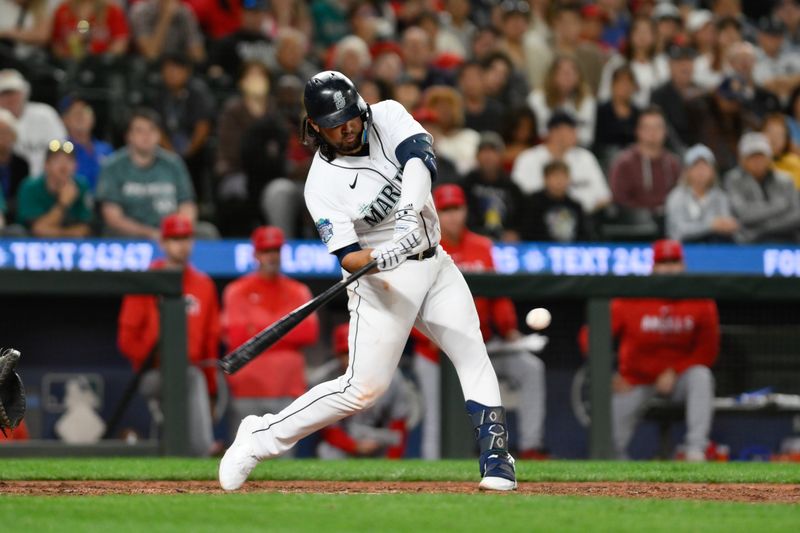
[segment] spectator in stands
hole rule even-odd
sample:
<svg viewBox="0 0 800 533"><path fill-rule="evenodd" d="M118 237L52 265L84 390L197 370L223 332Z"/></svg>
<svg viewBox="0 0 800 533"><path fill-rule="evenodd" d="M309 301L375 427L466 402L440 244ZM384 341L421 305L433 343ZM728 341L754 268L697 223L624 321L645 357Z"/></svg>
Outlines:
<svg viewBox="0 0 800 533"><path fill-rule="evenodd" d="M786 27L778 20L771 18L764 18L759 22L758 45L756 52L756 61L753 70L753 77L756 83L785 100L800 83L800 56L795 48L786 41Z"/></svg>
<svg viewBox="0 0 800 533"><path fill-rule="evenodd" d="M684 156L684 171L681 183L668 194L666 205L666 234L668 238L684 242L731 242L740 226L733 216L728 198L717 182L716 162L710 149L704 145L698 144L687 150Z"/></svg>
<svg viewBox="0 0 800 533"><path fill-rule="evenodd" d="M93 216L92 202L86 183L83 178L75 174L76 167L74 146L70 141L52 140L46 156L44 174L40 176L32 176L23 181L17 193L17 221L28 229L33 236L50 238L65 237L79 238L88 236L91 232L90 224Z"/></svg>
<svg viewBox="0 0 800 533"><path fill-rule="evenodd" d="M371 2L360 0L351 3L348 10L348 18L351 29L350 36L355 36L362 40L369 50L375 45L378 38L383 37L385 32L382 23L380 8L385 6ZM344 38L339 40L337 46L342 42Z"/></svg>
<svg viewBox="0 0 800 533"><path fill-rule="evenodd" d="M305 34L295 28L284 28L278 32L276 40L274 61L269 70L272 83L276 82L281 76L289 74L296 76L302 80L307 80L317 73L319 69L306 60L309 49L308 40Z"/></svg>
<svg viewBox="0 0 800 533"><path fill-rule="evenodd" d="M640 110L633 102L632 98L637 90L636 80L633 72L628 65L622 65L613 73L612 80L611 99L599 105L597 111L594 152L598 157L604 168L608 167L611 161L616 157L617 153L626 148L636 140L635 132Z"/></svg>
<svg viewBox="0 0 800 533"><path fill-rule="evenodd" d="M261 226L253 232L251 239L257 270L230 283L223 292L222 335L228 351L237 348L254 335L289 312L306 303L313 297L307 286L280 273L281 261L280 251L285 241L281 229L271 226ZM238 372L227 379L233 399L231 420L237 424L245 416L280 411L306 391L305 364L302 350L318 341L319 325L317 314L312 314L271 347Z"/></svg>
<svg viewBox="0 0 800 533"><path fill-rule="evenodd" d="M622 48L629 40L631 23L631 15L627 7L627 2L620 0L599 0L598 5L604 14L605 22L602 37L603 43L610 48L618 50Z"/></svg>
<svg viewBox="0 0 800 533"><path fill-rule="evenodd" d="M596 103L589 87L583 79L578 64L572 56L557 56L552 62L546 74L542 88L533 90L528 97L527 102L536 115L538 122L539 135L543 137L547 132L547 124L552 114L556 111L564 111L575 117L578 123L578 143L584 147L590 147L593 143L595 131Z"/></svg>
<svg viewBox="0 0 800 533"><path fill-rule="evenodd" d="M714 15L717 20L729 19L734 20L739 24L742 37L749 42L754 42L756 39L756 28L743 13L741 0L711 0L710 7Z"/></svg>
<svg viewBox="0 0 800 533"><path fill-rule="evenodd" d="M65 0L54 10L50 42L52 54L59 59L79 60L87 56L106 54L113 56L121 56L127 52L130 34L125 12L118 4L110 0Z"/></svg>
<svg viewBox="0 0 800 533"><path fill-rule="evenodd" d="M31 174L37 175L43 171L44 161L49 143L52 139L64 139L67 133L56 111L49 105L42 103L29 101L30 85L18 71L9 69L0 70L0 108L8 109L17 120L17 141L14 150L29 163Z"/></svg>
<svg viewBox="0 0 800 533"><path fill-rule="evenodd" d="M21 68L25 61L36 55L48 44L50 36L50 8L48 0L0 0L0 44L0 64L12 65L16 68Z"/></svg>
<svg viewBox="0 0 800 533"><path fill-rule="evenodd" d="M192 76L193 68L190 58L182 53L164 53L160 69L162 82L152 106L162 118L163 133L161 137L161 145L182 157L189 171L195 190L203 201L210 201L206 179L209 155L207 148L214 117L214 103L213 98L206 84L199 78Z"/></svg>
<svg viewBox="0 0 800 533"><path fill-rule="evenodd" d="M402 104L410 114L412 113L418 108L422 98L422 93L417 83L410 78L404 75L402 75L394 86L393 98Z"/></svg>
<svg viewBox="0 0 800 533"><path fill-rule="evenodd" d="M400 83L403 78L403 62L400 46L393 42L386 42L378 44L373 52L373 57L371 73L371 77L374 81L385 84L391 87Z"/></svg>
<svg viewBox="0 0 800 533"><path fill-rule="evenodd" d="M445 5L445 12L441 14L441 24L440 33L448 35L450 39L455 38L460 45L462 52L462 57L468 57L468 53L477 31L477 27L470 18L471 4L469 0L446 0Z"/></svg>
<svg viewBox="0 0 800 533"><path fill-rule="evenodd" d="M4 205L0 212L0 218L4 218L6 223L12 223L16 218L16 197L19 186L29 174L29 169L27 161L13 152L17 136L18 121L10 111L0 108L0 200Z"/></svg>
<svg viewBox="0 0 800 533"><path fill-rule="evenodd" d="M569 167L561 160L552 160L544 166L543 172L544 178L544 188L532 194L523 204L523 221L521 225L521 238L525 241L555 242L568 243L589 239L587 221L581 205L571 197L568 192L570 185Z"/></svg>
<svg viewBox="0 0 800 533"><path fill-rule="evenodd" d="M428 33L418 26L413 26L408 28L403 32L401 41L402 53L405 65L405 76L411 79L423 90L434 85L447 84L451 81L444 72L431 65L434 55L433 46Z"/></svg>
<svg viewBox="0 0 800 533"><path fill-rule="evenodd" d="M217 206L222 233L226 235L247 235L258 222L258 196L252 196L248 171L279 171L283 174L284 167L269 169L245 168L245 162L242 157L245 134L256 122L269 116L269 100L270 86L269 75L266 69L260 62L245 63L238 85L239 95L231 97L225 103L217 121L217 138L218 142L215 165L215 174L218 181L217 190Z"/></svg>
<svg viewBox="0 0 800 533"><path fill-rule="evenodd" d="M511 60L504 52L497 51L489 54L482 60L485 72L486 87L488 96L506 104L509 108L514 109L524 106L529 92L528 86L523 74L516 70Z"/></svg>
<svg viewBox="0 0 800 533"><path fill-rule="evenodd" d="M463 176L474 168L476 164L477 147L479 142L479 134L474 130L464 127L464 109L462 96L454 88L446 86L433 86L426 91L424 97L424 106L432 110L436 113L439 129L434 135L434 144L437 150L437 154L449 159L455 166L459 174Z"/></svg>
<svg viewBox="0 0 800 533"><path fill-rule="evenodd" d="M220 338L219 305L216 287L209 276L195 269L189 262L194 242L194 230L191 218L178 214L170 214L161 221L160 244L165 258L153 261L150 270L180 271L183 275L183 292L186 302L187 348L189 363L187 370L187 420L190 450L194 456L211 456L219 447L214 443L211 405L217 393L216 368ZM128 295L123 299L118 320L119 327L117 340L120 351L131 363L134 370L142 373L138 391L147 399L154 418L161 416L160 401L162 386L162 375L159 369L162 358L177 356L177 354L162 354L160 344L160 317L158 297L148 295Z"/></svg>
<svg viewBox="0 0 800 533"><path fill-rule="evenodd" d="M676 5L669 1L661 1L653 9L651 13L652 18L656 21L657 45L658 52L664 52L680 37L683 27L683 20L680 10Z"/></svg>
<svg viewBox="0 0 800 533"><path fill-rule="evenodd" d="M113 235L157 240L160 236L159 227L165 216L178 212L193 221L197 219L197 209L190 177L183 162L177 155L167 152L158 146L161 135L161 119L155 111L144 107L132 112L127 129L126 146L112 154L103 166L97 188L97 199L101 204L101 212L106 232Z"/></svg>
<svg viewBox="0 0 800 533"><path fill-rule="evenodd" d="M203 40L195 15L191 8L179 0L140 0L130 8L130 21L135 44L140 54L152 63L160 60L163 54L179 54L187 56L195 63L201 63L205 58L205 52Z"/></svg>
<svg viewBox="0 0 800 533"><path fill-rule="evenodd" d="M611 78L616 69L626 63L630 66L635 76L638 90L634 97L634 103L641 108L645 107L649 104L651 91L669 79L669 69L666 58L657 52L656 29L655 22L648 17L638 16L632 22L629 29L623 53L612 56L604 66L598 93L598 101L603 102L608 100L611 96Z"/></svg>
<svg viewBox="0 0 800 533"><path fill-rule="evenodd" d="M524 347L510 345L522 339L513 302L507 298L475 298L475 305L484 341L495 340L500 347L498 352L490 351L493 366L500 377L519 393L519 404L526 407L517 411L518 457L525 459L540 459L545 457L543 440L545 408L545 371L543 362ZM463 191L458 185L449 184L436 187L432 193L439 217L442 233L441 245L461 271L468 272L493 272L495 267L492 257L492 241L466 229L467 214L466 199ZM422 426L422 456L427 459L439 458L440 390L440 349L418 331L414 330L415 349L414 368L426 404Z"/></svg>
<svg viewBox="0 0 800 533"><path fill-rule="evenodd" d="M404 456L407 442L408 428L406 423L412 412L413 403L415 399L411 390L400 370L396 370L388 387L374 405L321 430L321 442L317 449L318 456L323 459L337 459L347 457L383 457L391 459L398 459ZM309 385L314 385L335 379L345 374L349 361L349 325L345 323L333 327L332 344L334 358L311 372Z"/></svg>
<svg viewBox="0 0 800 533"><path fill-rule="evenodd" d="M762 131L768 139L773 153L773 168L788 175L793 181L796 188L800 189L800 156L792 150L792 144L790 135L785 116L779 113L774 113L766 117Z"/></svg>
<svg viewBox="0 0 800 533"><path fill-rule="evenodd" d="M294 0L271 0L268 2L269 8L269 14L266 24L269 28L268 33L269 37L273 38L284 28L291 27L300 30L306 35L310 35L320 30L314 27L310 15L309 2L298 2Z"/></svg>
<svg viewBox="0 0 800 533"><path fill-rule="evenodd" d="M739 166L729 171L725 176L724 183L731 202L732 209L742 228L737 238L743 242L771 242L778 241L797 242L800 235L800 197L791 179L787 176L771 168L773 153L767 137L763 133L752 132L743 135L739 143Z"/></svg>
<svg viewBox="0 0 800 533"><path fill-rule="evenodd" d="M234 32L241 26L242 10L243 3L238 1L218 0L184 0L192 9L199 24L204 34L211 40L218 40Z"/></svg>
<svg viewBox="0 0 800 533"><path fill-rule="evenodd" d="M696 117L692 116L692 112L689 103L701 95L701 89L693 84L693 68L696 55L693 49L677 45L671 45L667 50L671 75L669 81L654 90L651 96L651 102L662 109L668 126L668 145L677 151L682 151L696 143Z"/></svg>
<svg viewBox="0 0 800 533"><path fill-rule="evenodd" d="M529 2L522 0L508 0L500 4L501 18L498 28L502 34L498 44L498 49L508 55L514 65L515 69L521 72L525 71L528 56L532 51L524 40L531 16Z"/></svg>
<svg viewBox="0 0 800 533"><path fill-rule="evenodd" d="M798 86L792 93L786 105L785 114L787 118L787 122L790 132L792 143L795 147L800 147L800 86Z"/></svg>
<svg viewBox="0 0 800 533"><path fill-rule="evenodd" d="M471 230L494 240L513 241L519 240L520 222L523 206L523 196L517 185L513 183L501 164L504 151L504 144L501 137L493 132L485 132L481 134L477 155L477 168L466 176L463 183L463 188L466 194L469 214L468 225Z"/></svg>
<svg viewBox="0 0 800 533"><path fill-rule="evenodd" d="M483 67L477 62L471 61L462 65L458 72L458 87L464 99L465 119L465 126L478 132L491 131L500 133L503 123L498 118L504 116L507 111L503 105L495 99L487 97L486 92Z"/></svg>
<svg viewBox="0 0 800 533"><path fill-rule="evenodd" d="M349 35L338 42L333 50L332 65L332 69L341 72L356 83L360 83L366 76L372 62L368 45L364 40L355 35Z"/></svg>
<svg viewBox="0 0 800 533"><path fill-rule="evenodd" d="M636 129L637 143L619 154L610 169L609 180L614 202L624 208L649 211L652 215L659 216L663 215L663 210L667 195L679 180L681 169L680 162L676 155L665 148L667 130L664 116L660 108L652 106L640 112Z"/></svg>
<svg viewBox="0 0 800 533"><path fill-rule="evenodd" d="M612 380L612 420L614 448L618 459L628 459L627 448L639 420L648 402L652 399L658 397L685 404L686 412L685 460L695 462L705 461L713 417L714 378L710 369L718 357L720 337L718 312L715 302L709 299L653 299L615 298L611 304L611 321L612 333L619 346L617 354L618 370ZM653 243L653 275L678 274L685 270L682 246L678 241L663 240ZM588 345L588 328L583 327L580 336L582 349L586 353Z"/></svg>
<svg viewBox="0 0 800 533"><path fill-rule="evenodd" d="M749 129L759 129L760 123L757 116L749 109L744 106L744 86L738 78L732 76L726 78L716 90L704 96L692 103L690 107L699 141L709 147L714 154L721 174L736 166L737 161L737 144L742 134Z"/></svg>
<svg viewBox="0 0 800 533"><path fill-rule="evenodd" d="M225 73L232 81L238 78L244 64L252 62L262 63L265 67L269 65L274 52L271 40L265 32L264 28L268 13L267 0L244 0L242 4L241 26L237 30L214 42L211 57L212 68L209 72L213 78Z"/></svg>
<svg viewBox="0 0 800 533"><path fill-rule="evenodd" d="M511 109L504 118L503 123L503 139L505 143L505 150L503 154L503 167L506 172L510 172L518 155L524 151L537 145L540 141L537 130L537 120L535 115L531 109L525 106L517 109Z"/></svg>
<svg viewBox="0 0 800 533"><path fill-rule="evenodd" d="M728 54L730 46L741 41L741 36L739 24L735 19L725 19L715 22L713 14L709 10L700 9L690 12L687 21L687 29L691 38L691 46L697 50L698 54L694 61L693 78L694 83L706 91L713 90L721 83L728 68Z"/></svg>
<svg viewBox="0 0 800 533"><path fill-rule="evenodd" d="M92 136L95 123L95 114L88 102L78 95L71 94L62 98L59 104L59 110L68 135L68 140L74 145L74 153L77 165L76 173L85 179L90 191L95 192L100 173L102 163L113 151L111 145Z"/></svg>
<svg viewBox="0 0 800 533"><path fill-rule="evenodd" d="M544 143L521 153L515 162L512 172L512 179L526 195L542 189L544 185L543 174L544 165L555 159L564 161L569 168L570 180L569 194L582 205L585 213L593 213L609 204L611 200L611 193L601 167L593 154L584 148L577 146L576 120L569 114L558 112L551 116L548 126L548 135Z"/></svg>
<svg viewBox="0 0 800 533"><path fill-rule="evenodd" d="M787 37L789 42L792 46L796 46L800 45L800 2L797 0L778 0L774 8L774 16L783 23L786 28Z"/></svg>
<svg viewBox="0 0 800 533"><path fill-rule="evenodd" d="M769 112L780 112L780 104L776 95L758 84L754 77L754 69L757 57L753 45L747 42L742 42L731 45L729 56L729 62L735 77L741 85L739 92L744 106L749 112L754 113L761 121Z"/></svg>
<svg viewBox="0 0 800 533"><path fill-rule="evenodd" d="M533 51L527 58L526 68L529 84L534 90L542 87L545 83L546 73L557 56L568 56L573 57L578 66L582 78L587 84L592 95L597 93L604 63L606 59L605 54L595 42L582 38L582 18L580 5L572 2L554 6L555 11L552 17L552 41L535 41L531 46Z"/></svg>

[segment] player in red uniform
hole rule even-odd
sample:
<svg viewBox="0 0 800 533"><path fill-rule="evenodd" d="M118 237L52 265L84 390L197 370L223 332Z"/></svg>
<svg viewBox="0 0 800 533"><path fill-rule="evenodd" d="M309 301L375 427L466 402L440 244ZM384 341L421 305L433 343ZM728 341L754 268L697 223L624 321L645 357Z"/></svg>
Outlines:
<svg viewBox="0 0 800 533"><path fill-rule="evenodd" d="M161 244L165 257L152 263L151 269L181 270L183 274L183 291L186 304L189 366L187 373L190 443L193 454L200 456L215 452L210 397L216 394L216 361L219 355L219 306L216 286L209 276L193 268L188 262L193 246L193 222L183 215L173 214L164 218L161 224ZM143 372L139 390L148 399L152 409L159 413L158 401L161 385L161 375L158 369L160 326L158 300L154 295L129 295L124 298L119 317L118 343L120 350L131 362L135 370L139 371L144 365L151 367Z"/></svg>
<svg viewBox="0 0 800 533"><path fill-rule="evenodd" d="M497 375L519 391L520 405L517 415L519 456L524 459L543 458L543 426L545 411L545 377L543 361L528 351L510 348L509 344L523 337L517 328L517 317L513 302L507 298L474 298L484 342L496 335L503 339L505 346L500 348L501 353L493 353L492 344L486 345ZM462 272L494 272L491 240L466 229L467 210L465 193L458 185L446 184L438 187L432 192L442 231L441 245ZM415 351L414 365L425 401L425 411L422 430L422 456L427 459L437 459L440 455L440 348L414 329Z"/></svg>
<svg viewBox="0 0 800 533"><path fill-rule="evenodd" d="M618 298L611 302L611 316L613 337L618 341L618 373L614 376L612 409L615 450L618 458L626 458L628 446L645 403L656 395L686 404L686 459L690 461L704 461L713 415L714 379L710 369L718 356L719 348L719 319L715 302L709 299ZM685 271L682 246L678 241L663 240L653 243L653 274L675 274ZM585 352L588 345L588 332L585 327L581 333L581 344Z"/></svg>
<svg viewBox="0 0 800 533"><path fill-rule="evenodd" d="M311 299L313 295L307 286L280 273L280 250L284 242L284 233L274 225L256 228L251 237L258 269L229 284L224 291L222 318L223 337L229 351L235 349L261 330ZM319 334L318 315L312 314L265 352L235 374L228 377L232 398L232 421L238 426L239 421L249 415L280 411L306 391L305 361L302 349L317 342Z"/></svg>

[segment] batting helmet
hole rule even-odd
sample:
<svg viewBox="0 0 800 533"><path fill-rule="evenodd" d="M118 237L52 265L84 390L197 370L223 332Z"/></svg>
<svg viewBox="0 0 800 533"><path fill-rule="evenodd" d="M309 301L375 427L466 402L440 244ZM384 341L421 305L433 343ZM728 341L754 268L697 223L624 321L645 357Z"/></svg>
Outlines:
<svg viewBox="0 0 800 533"><path fill-rule="evenodd" d="M304 94L304 103L308 117L320 127L329 128L340 125L356 117L367 113L369 107L357 91L353 83L344 75L336 71L324 71L312 77L306 84Z"/></svg>

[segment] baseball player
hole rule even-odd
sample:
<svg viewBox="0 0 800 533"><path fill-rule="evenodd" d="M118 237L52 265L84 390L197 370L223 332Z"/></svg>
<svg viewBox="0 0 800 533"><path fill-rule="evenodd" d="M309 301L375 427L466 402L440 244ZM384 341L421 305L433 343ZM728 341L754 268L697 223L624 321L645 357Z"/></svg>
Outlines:
<svg viewBox="0 0 800 533"><path fill-rule="evenodd" d="M407 440L407 431L406 422L411 410L412 394L401 372L395 371L388 389L371 407L324 428L321 432L322 441L317 449L318 457L326 459L336 459L350 456L361 457L384 457L392 459L403 458ZM315 384L336 378L347 369L349 354L348 340L349 336L349 325L345 323L334 327L332 344L334 353L333 359L315 370L309 382Z"/></svg>
<svg viewBox="0 0 800 533"><path fill-rule="evenodd" d="M223 339L230 350L239 346L259 331L310 300L313 295L307 286L280 273L280 250L284 242L283 230L274 226L261 226L254 231L251 238L258 267L257 271L246 275L228 285L223 294L223 309L221 315ZM306 391L305 362L302 349L317 342L319 334L319 322L316 314L312 314L267 351L228 379L231 392L233 417L236 423L249 414L281 410Z"/></svg>
<svg viewBox="0 0 800 533"><path fill-rule="evenodd" d="M475 303L484 340L487 341L497 334L499 353L489 352L497 374L519 392L521 409L517 412L519 457L525 459L543 459L547 457L543 450L543 429L545 414L545 375L544 362L529 351L512 348L512 343L523 336L517 328L517 315L512 301L507 298L476 298ZM465 192L456 184L445 184L434 188L433 197L442 228L441 246L452 258L462 272L494 272L491 240L466 229L467 212ZM425 402L425 413L422 430L422 457L428 459L438 459L440 455L440 382L439 347L428 339L420 338L414 329L415 345L414 367Z"/></svg>
<svg viewBox="0 0 800 533"><path fill-rule="evenodd" d="M615 451L619 459L627 458L627 447L646 403L656 395L685 403L687 432L685 439L686 461L705 461L713 415L714 380L710 367L717 359L719 348L719 319L715 301L707 299L616 298L611 303L612 332L618 343L618 373L613 377L612 420ZM671 240L660 240L653 244L653 274L676 274L685 270L681 243ZM581 347L586 353L588 345L588 329L583 327L580 334Z"/></svg>
<svg viewBox="0 0 800 533"><path fill-rule="evenodd" d="M211 397L216 395L216 360L219 354L220 329L219 324L219 306L216 287L210 277L192 267L189 261L194 241L194 225L188 217L177 213L166 216L161 223L161 247L166 257L153 262L151 269L181 270L183 274L183 288L187 317L187 347L190 364L187 369L188 403L188 421L192 453L200 457L219 452L213 437L213 422L210 403ZM129 359L134 369L142 374L139 390L148 400L152 411L160 414L161 373L157 368L161 356L158 344L160 330L158 298L150 295L128 295L123 299L118 320L118 346L123 355Z"/></svg>
<svg viewBox="0 0 800 533"><path fill-rule="evenodd" d="M431 137L399 103L389 100L368 107L349 79L334 70L317 74L306 83L304 98L307 115L302 128L305 141L317 147L304 190L306 203L323 242L337 256L344 271L353 272L375 260L377 271L356 281L348 290L350 318L349 367L340 378L317 385L279 413L245 417L240 425L235 441L220 462L219 480L225 490L238 489L259 461L280 455L306 435L372 405L389 386L410 331L414 325L447 352L459 375L468 413L474 425L480 451L480 489L511 490L516 488L514 460L508 452L508 437L497 379L483 343L478 316L468 287L452 259L439 247L439 225L430 191L437 172Z"/></svg>

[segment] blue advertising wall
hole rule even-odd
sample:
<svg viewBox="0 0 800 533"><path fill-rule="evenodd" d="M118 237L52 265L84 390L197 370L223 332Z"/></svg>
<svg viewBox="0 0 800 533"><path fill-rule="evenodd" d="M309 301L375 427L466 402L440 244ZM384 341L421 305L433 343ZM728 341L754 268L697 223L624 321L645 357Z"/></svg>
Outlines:
<svg viewBox="0 0 800 533"><path fill-rule="evenodd" d="M497 244L493 251L497 271L504 274L521 273L546 273L572 275L647 275L651 270L652 254L649 246L638 244L585 244L565 245L545 243ZM149 241L113 240L56 240L0 239L0 269L39 270L145 270L153 259L159 256L158 244ZM698 273L743 274L771 276L800 276L800 246L685 245L687 271ZM251 270L254 266L251 244L244 240L222 240L218 241L197 241L191 261L196 267L214 277L231 279ZM319 241L290 241L282 247L282 270L288 275L306 278L338 277L341 273L336 260Z"/></svg>

